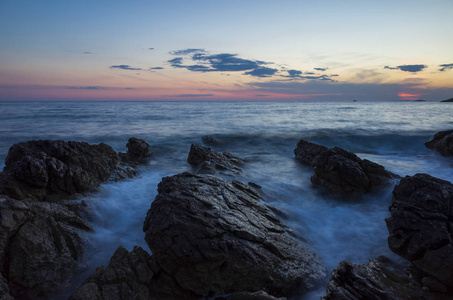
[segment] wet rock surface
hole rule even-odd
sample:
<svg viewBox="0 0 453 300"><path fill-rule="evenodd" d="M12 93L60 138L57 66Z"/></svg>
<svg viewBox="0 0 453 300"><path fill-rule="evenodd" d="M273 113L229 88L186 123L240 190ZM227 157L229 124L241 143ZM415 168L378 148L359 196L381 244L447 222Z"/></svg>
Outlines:
<svg viewBox="0 0 453 300"><path fill-rule="evenodd" d="M425 142L425 146L431 150L435 150L444 156L453 156L453 130L450 130L446 131L441 131L435 134L433 138L429 141Z"/></svg>
<svg viewBox="0 0 453 300"><path fill-rule="evenodd" d="M418 174L404 177L393 191L392 204L390 208L391 216L386 221L389 232L388 244L392 251L408 260L418 269L430 276L425 282L429 282L434 279L448 287L453 287L453 213L453 186L450 182L439 179L426 174Z"/></svg>
<svg viewBox="0 0 453 300"><path fill-rule="evenodd" d="M83 237L82 233L91 230L90 225L83 220L75 205L65 205L58 203L21 201L0 197L0 256L1 272L9 287L9 292L13 297L23 299L45 297L49 293L57 291L66 287L67 280L71 277L77 265L82 260L82 250L86 242Z"/></svg>
<svg viewBox="0 0 453 300"><path fill-rule="evenodd" d="M89 192L103 182L107 181L118 168L119 156L111 147L105 144L93 145L83 142L39 140L15 144L10 148L3 171L0 175L0 194L4 194L16 199L31 199L41 201L53 201L79 193Z"/></svg>
<svg viewBox="0 0 453 300"><path fill-rule="evenodd" d="M144 159L151 156L153 154L150 150L150 146L146 141L134 137L130 137L128 141L127 145L126 145L128 149L127 153L121 153L120 151L119 156L120 156L122 161L131 163L140 163Z"/></svg>
<svg viewBox="0 0 453 300"><path fill-rule="evenodd" d="M330 281L327 288L326 295L322 300L348 300L355 299L378 300L386 299L389 300L409 300L448 299L446 298L440 298L436 295L427 291L415 278L411 272L409 264L398 264L385 257L381 256L374 260L370 260L369 264L361 265L355 264L345 261L341 262L332 272Z"/></svg>
<svg viewBox="0 0 453 300"><path fill-rule="evenodd" d="M207 172L203 172L208 169L212 169L224 171L229 171L234 174L238 174L242 173L241 167L245 162L244 160L231 154L226 152L222 153L216 151L210 148L197 144L192 144L190 150L187 161L188 163L198 170L202 168L202 174ZM208 163L211 167L205 167Z"/></svg>
<svg viewBox="0 0 453 300"><path fill-rule="evenodd" d="M163 178L158 188L158 194L147 214L144 226L147 242L157 262L166 273L171 275L181 288L192 291L199 296L211 296L237 292L253 292L264 291L271 296L281 297L302 293L314 288L326 279L325 269L316 256L306 245L292 236L288 229L268 207L260 203L260 192L253 187L236 181L231 182L213 176L185 173Z"/></svg>
<svg viewBox="0 0 453 300"><path fill-rule="evenodd" d="M380 165L365 159L361 159L354 154L338 147L329 149L319 145L302 140L300 140L294 152L297 159L313 167L315 174L311 178L312 184L322 186L331 192L343 195L351 195L367 193L372 191L386 184L393 178L398 177L394 174L387 171L384 167Z"/></svg>

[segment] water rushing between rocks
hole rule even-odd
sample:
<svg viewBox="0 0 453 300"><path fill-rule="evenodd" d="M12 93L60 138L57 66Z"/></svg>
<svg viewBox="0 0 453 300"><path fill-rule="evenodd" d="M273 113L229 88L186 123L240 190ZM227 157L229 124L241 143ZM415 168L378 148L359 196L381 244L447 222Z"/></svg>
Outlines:
<svg viewBox="0 0 453 300"><path fill-rule="evenodd" d="M246 161L242 173L236 176L237 181L258 183L269 197L270 204L283 212L283 219L294 231L307 239L330 273L342 260L362 264L381 255L394 257L387 245L388 233L384 219L390 216L391 193L393 186L361 196L352 196L345 200L312 186L310 179L314 173L312 168L295 160L293 152L299 139L304 139L330 148L337 146L384 166L388 170L400 176L427 173L439 178L451 181L453 177L452 159L428 150L423 144L437 132L451 127L452 107L437 103L111 103L4 103L0 104L0 162L4 162L8 149L15 143L36 139L55 139L84 141L95 144L104 143L112 146L115 151L126 151L125 145L129 137L134 136L148 141L154 154L140 170L140 177L121 182L104 184L99 191L83 199L92 210L92 217L89 221L94 230L90 235L92 246L88 247L87 259L73 285L62 297L67 297L100 264L106 266L117 247L122 246L131 251L135 244L148 250L142 229L146 214L157 194L157 186L163 177L194 170L186 161L192 143L208 145L221 152L230 152ZM325 287L316 292L306 295L304 299L316 299L325 294Z"/></svg>

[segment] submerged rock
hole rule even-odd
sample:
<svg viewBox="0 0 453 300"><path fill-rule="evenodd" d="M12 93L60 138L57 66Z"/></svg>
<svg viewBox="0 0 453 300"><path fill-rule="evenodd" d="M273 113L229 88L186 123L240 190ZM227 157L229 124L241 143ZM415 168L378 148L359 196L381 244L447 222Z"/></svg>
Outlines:
<svg viewBox="0 0 453 300"><path fill-rule="evenodd" d="M338 147L329 149L319 145L302 140L300 140L294 152L297 159L313 167L315 174L311 178L312 184L324 186L328 190L332 192L344 195L368 193L384 185L397 176L390 172L380 165L365 159L361 159L354 154Z"/></svg>
<svg viewBox="0 0 453 300"><path fill-rule="evenodd" d="M242 172L240 166L246 162L244 160L231 154L226 152L222 153L216 151L210 148L197 144L192 144L190 150L187 161L188 163L196 168L200 169L201 166L203 166L203 170L206 170L206 163L208 163L213 167L207 169L213 169L229 171L233 173L237 174ZM212 173L211 171L208 173Z"/></svg>
<svg viewBox="0 0 453 300"><path fill-rule="evenodd" d="M378 300L409 300L440 299L429 293L423 287L415 278L408 265L402 265L394 262L385 257L381 256L374 260L370 260L368 264L362 265L354 264L343 260L332 272L325 296L322 300L348 300L355 299Z"/></svg>
<svg viewBox="0 0 453 300"><path fill-rule="evenodd" d="M214 176L185 173L163 178L158 188L158 193L148 212L144 225L145 238L157 262L167 274L171 274L179 286L200 296L211 296L237 292L251 292L264 291L272 296L281 297L305 292L312 289L325 280L325 268L308 246L297 240L291 235L288 229L268 207L260 202L260 192L253 187L236 181L231 182Z"/></svg>
<svg viewBox="0 0 453 300"><path fill-rule="evenodd" d="M0 194L4 194L16 199L30 199L42 201L52 201L72 195L89 191L96 187L102 182L107 181L118 168L119 157L111 147L105 144L93 145L84 142L39 140L15 144L10 149L5 162L5 167L0 176Z"/></svg>
<svg viewBox="0 0 453 300"><path fill-rule="evenodd" d="M433 277L424 280L431 283L434 279L446 286L453 287L453 199L453 186L450 182L439 179L426 174L417 174L413 176L405 176L394 189L392 203L390 208L391 216L386 221L389 232L388 244L392 251L408 260L418 269L422 271L428 276Z"/></svg>
<svg viewBox="0 0 453 300"><path fill-rule="evenodd" d="M0 263L2 276L7 279L10 294L17 298L24 299L42 297L64 288L67 281L71 276L82 257L82 251L85 241L81 234L85 231L91 230L90 225L83 220L79 214L70 207L59 203L18 201L12 199L0 198Z"/></svg>
<svg viewBox="0 0 453 300"><path fill-rule="evenodd" d="M120 151L119 156L120 156L122 161L131 163L131 162L135 163L139 162L145 158L149 157L153 154L150 150L150 146L146 141L134 137L130 137L128 141L127 145L126 145L128 149L127 153L121 153Z"/></svg>
<svg viewBox="0 0 453 300"><path fill-rule="evenodd" d="M425 146L430 149L438 151L441 155L446 156L453 156L453 130L449 130L447 131L441 131L435 134L433 138L429 141L425 142Z"/></svg>

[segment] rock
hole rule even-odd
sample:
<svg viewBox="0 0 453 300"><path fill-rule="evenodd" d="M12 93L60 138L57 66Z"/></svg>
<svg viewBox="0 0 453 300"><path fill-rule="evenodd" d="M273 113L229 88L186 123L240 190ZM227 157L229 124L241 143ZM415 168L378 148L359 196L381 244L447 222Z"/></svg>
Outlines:
<svg viewBox="0 0 453 300"><path fill-rule="evenodd" d="M18 201L12 199L0 198L0 270L4 278L8 280L10 294L17 298L32 298L43 297L64 288L67 282L82 259L82 253L85 242L82 233L92 229L75 211L60 203Z"/></svg>
<svg viewBox="0 0 453 300"><path fill-rule="evenodd" d="M10 295L8 286L6 281L0 273L0 300L14 300L14 298Z"/></svg>
<svg viewBox="0 0 453 300"><path fill-rule="evenodd" d="M318 145L304 140L300 140L297 145L297 147L294 151L296 158L297 159L313 167L315 167L315 158L322 153L328 150L328 148L324 146Z"/></svg>
<svg viewBox="0 0 453 300"><path fill-rule="evenodd" d="M166 273L171 274L179 286L200 296L212 296L238 292L251 292L264 291L274 297L290 296L313 289L325 279L325 268L308 246L297 240L290 234L289 230L268 207L260 202L260 191L250 186L237 181L232 182L209 175L183 174L163 178L158 187L158 194L147 214L144 225L145 239L158 263Z"/></svg>
<svg viewBox="0 0 453 300"><path fill-rule="evenodd" d="M257 292L240 292L234 293L225 298L219 297L221 298L216 298L216 300L218 299L233 300L285 300L288 298L284 297L278 298L271 296L265 292L263 291L259 291Z"/></svg>
<svg viewBox="0 0 453 300"><path fill-rule="evenodd" d="M192 144L187 161L188 163L198 169L203 162L207 162L211 164L215 169L229 171L235 174L239 174L242 173L240 166L246 162L244 160L231 154L226 152L222 153L217 152L210 148L197 144Z"/></svg>
<svg viewBox="0 0 453 300"><path fill-rule="evenodd" d="M52 201L76 194L90 191L103 182L107 181L118 168L119 157L111 147L105 144L93 145L84 142L39 140L15 144L10 149L5 162L5 167L0 176L0 194L4 194L16 199L30 199L42 201Z"/></svg>
<svg viewBox="0 0 453 300"><path fill-rule="evenodd" d="M398 177L394 174L387 171L384 167L380 165L365 159L361 159L354 154L347 151L339 147L335 147L331 149L302 140L300 140L297 147L294 151L297 159L314 167L315 174L311 178L312 184L324 186L329 191L343 195L360 194L371 192L387 183L393 178Z"/></svg>
<svg viewBox="0 0 453 300"><path fill-rule="evenodd" d="M435 134L433 138L429 141L425 142L425 146L430 149L438 151L442 156L453 156L453 130L450 130L446 131L441 131Z"/></svg>
<svg viewBox="0 0 453 300"><path fill-rule="evenodd" d="M451 99L448 99L440 101L441 102L453 102L453 98L449 98Z"/></svg>
<svg viewBox="0 0 453 300"><path fill-rule="evenodd" d="M131 253L122 247L118 248L112 257L108 265L105 269L101 266L77 289L69 299L71 300L120 299L136 299L141 300L156 299L197 299L194 295L173 285L168 285L164 279L167 279L158 268L153 270L153 259L147 252L140 247L135 246Z"/></svg>
<svg viewBox="0 0 453 300"><path fill-rule="evenodd" d="M134 137L130 137L128 141L127 145L126 145L128 149L127 153L119 153L119 157L120 156L122 161L127 162L137 162L137 163L143 160L143 159L152 155L152 153L150 150L150 145L145 141L141 139L138 139Z"/></svg>
<svg viewBox="0 0 453 300"><path fill-rule="evenodd" d="M398 264L385 257L381 256L374 260L370 260L368 264L362 265L354 264L343 260L332 272L331 277L326 291L327 295L321 299L326 300L348 300L355 299L378 300L386 299L387 300L410 300L437 299L423 289L422 285L416 281L415 277L410 272L409 266Z"/></svg>
<svg viewBox="0 0 453 300"><path fill-rule="evenodd" d="M439 179L426 174L418 174L404 177L393 191L392 204L390 208L391 216L386 221L389 232L388 244L392 251L410 261L418 269L449 287L453 287L453 243L452 239L453 225L453 186L450 182Z"/></svg>

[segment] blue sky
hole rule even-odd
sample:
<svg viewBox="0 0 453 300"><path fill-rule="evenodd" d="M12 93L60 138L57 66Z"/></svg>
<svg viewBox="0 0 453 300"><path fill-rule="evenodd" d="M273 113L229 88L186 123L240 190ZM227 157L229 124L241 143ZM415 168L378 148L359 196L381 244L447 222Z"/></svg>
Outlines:
<svg viewBox="0 0 453 300"><path fill-rule="evenodd" d="M151 1L44 1L0 0L0 100L182 100L316 100L382 100L415 99L440 100L453 97L453 17L453 0L415 1Z"/></svg>

